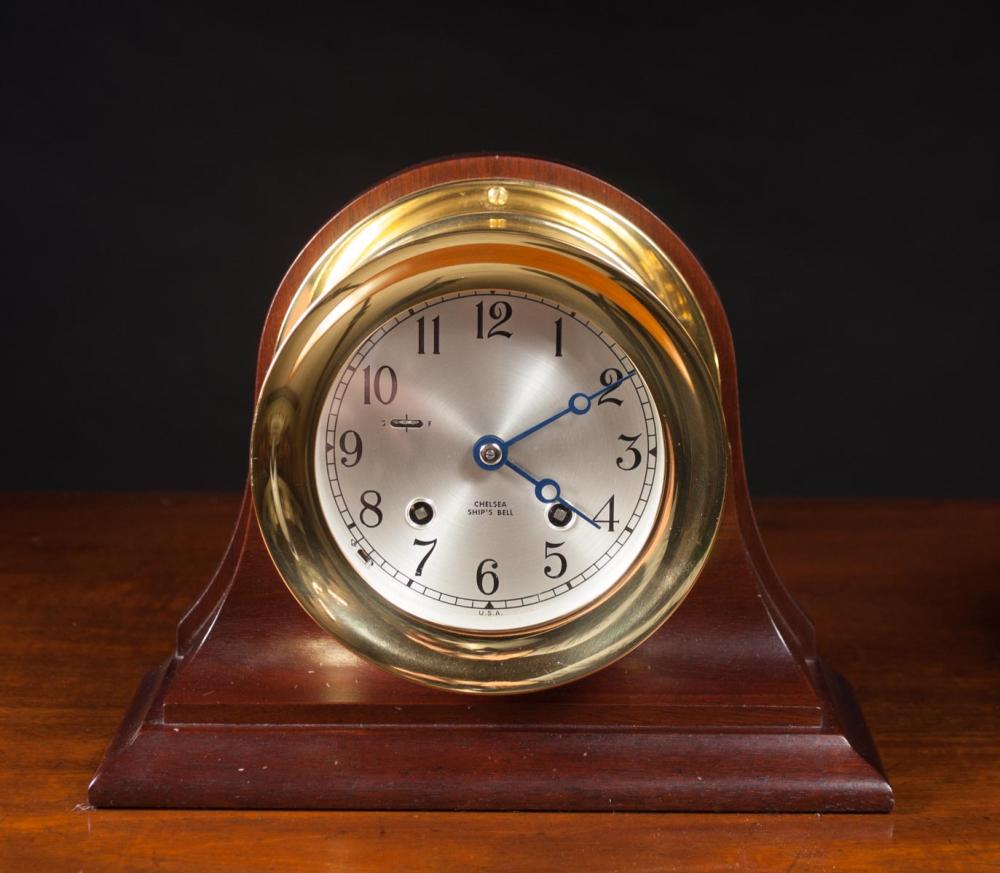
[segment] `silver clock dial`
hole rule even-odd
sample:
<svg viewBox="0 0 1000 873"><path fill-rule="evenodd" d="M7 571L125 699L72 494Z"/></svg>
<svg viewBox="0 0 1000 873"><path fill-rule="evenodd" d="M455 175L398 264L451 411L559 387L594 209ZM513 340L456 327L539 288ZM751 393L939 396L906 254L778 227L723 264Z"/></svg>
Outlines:
<svg viewBox="0 0 1000 873"><path fill-rule="evenodd" d="M661 422L642 375L604 328L549 300L514 291L484 290L441 296L391 318L363 342L331 384L316 437L315 462L323 514L334 540L363 579L400 610L435 624L470 630L512 631L556 620L580 610L616 586L650 537L662 498L666 463Z"/></svg>

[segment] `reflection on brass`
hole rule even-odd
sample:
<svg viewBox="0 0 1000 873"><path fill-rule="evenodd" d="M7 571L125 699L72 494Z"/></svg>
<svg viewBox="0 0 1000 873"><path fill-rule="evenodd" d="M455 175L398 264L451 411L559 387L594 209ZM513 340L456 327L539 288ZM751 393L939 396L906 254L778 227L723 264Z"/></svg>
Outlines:
<svg viewBox="0 0 1000 873"><path fill-rule="evenodd" d="M361 220L319 256L291 304L256 407L252 441L252 491L264 540L287 587L316 622L360 656L409 679L454 691L497 693L531 692L577 679L621 657L653 633L676 609L695 581L711 549L719 524L728 468L728 448L719 395L716 356L703 315L679 272L637 228L603 205L555 187L512 179L488 179L434 187L403 198ZM405 613L378 595L354 570L329 533L320 504L312 460L323 401L332 380L362 342L386 320L430 298L482 288L508 288L541 296L573 309L614 336L645 379L662 419L669 473L653 531L635 562L611 590L581 611L540 626L500 633L472 632L436 626Z"/></svg>
<svg viewBox="0 0 1000 873"><path fill-rule="evenodd" d="M557 187L523 180L502 179L458 182L431 187L400 199L362 219L320 255L295 295L278 336L281 343L311 304L339 286L355 269L398 246L450 233L482 230L520 232L587 254L617 270L656 295L689 334L704 359L718 378L718 365L710 333L686 281L664 252L636 226L604 205L576 193Z"/></svg>

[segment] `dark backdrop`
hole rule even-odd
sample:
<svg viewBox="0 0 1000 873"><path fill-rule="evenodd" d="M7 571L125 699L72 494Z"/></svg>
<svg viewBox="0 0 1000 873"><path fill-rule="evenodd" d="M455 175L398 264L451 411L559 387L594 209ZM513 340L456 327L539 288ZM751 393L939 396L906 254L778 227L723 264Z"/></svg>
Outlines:
<svg viewBox="0 0 1000 873"><path fill-rule="evenodd" d="M354 19L335 4L316 14L230 8L130 5L113 12L37 3L35 13L8 16L4 29L2 177L4 194L2 358L5 392L1 488L237 488L245 475L256 341L269 299L296 252L335 209L361 190L409 164L452 153L506 151L540 155L583 166L641 199L676 229L703 261L722 295L736 338L750 485L759 494L997 495L1000 489L993 419L998 331L998 45L991 20L950 3L909 7L902 17L873 18L870 5L824 17L800 11L683 12L652 22L641 7L621 3L586 21L574 5L518 17L509 5L470 4L462 28L429 20L402 23L386 8Z"/></svg>

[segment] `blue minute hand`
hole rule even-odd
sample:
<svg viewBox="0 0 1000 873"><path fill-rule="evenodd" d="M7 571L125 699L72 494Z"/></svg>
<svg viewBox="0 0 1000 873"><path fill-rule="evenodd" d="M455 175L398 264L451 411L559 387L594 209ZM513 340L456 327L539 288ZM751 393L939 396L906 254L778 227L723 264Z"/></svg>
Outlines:
<svg viewBox="0 0 1000 873"><path fill-rule="evenodd" d="M594 400L615 388L636 374L636 370L632 370L615 381L590 394L579 392L572 395L565 407L551 416L505 441L508 447L533 434L567 414L571 413L582 415L589 411ZM523 471L516 470L524 475Z"/></svg>
<svg viewBox="0 0 1000 873"><path fill-rule="evenodd" d="M478 466L485 470L496 470L505 466L533 485L536 497L541 503L550 504L559 502L592 526L600 529L600 525L562 497L560 485L551 478L538 479L510 460L508 452L510 446L536 432L567 414L583 415L590 410L593 401L635 375L637 371L633 370L590 394L579 392L570 397L566 407L551 416L507 440L491 434L486 435L477 440L472 449L473 459Z"/></svg>

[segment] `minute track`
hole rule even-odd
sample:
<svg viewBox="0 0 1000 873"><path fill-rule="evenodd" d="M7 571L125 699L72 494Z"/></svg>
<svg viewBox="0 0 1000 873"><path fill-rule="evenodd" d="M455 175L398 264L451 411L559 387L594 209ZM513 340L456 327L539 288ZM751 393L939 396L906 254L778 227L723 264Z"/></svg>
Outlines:
<svg viewBox="0 0 1000 873"><path fill-rule="evenodd" d="M375 368L391 363L399 373L399 389L401 394L412 386L407 384L417 371L408 372L397 356L390 361L383 346L391 337L400 335L400 329L429 309L436 308L441 317L441 355L432 357L446 360L449 354L449 342L454 343L454 330L447 329L455 307L499 297L512 303L516 314L525 304L531 308L531 320L524 313L519 323L517 316L505 322L504 328L513 327L513 340L517 339L519 325L532 324L537 328L537 323L545 321L545 311L558 313L567 329L571 323L586 329L586 334L569 332L560 338L569 360L562 356L556 361L557 366L569 366L573 356L573 337L579 342L587 335L600 342L593 349L604 348L605 363L597 365L596 370L588 373L590 382L596 381L599 374L608 369L618 369L623 375L615 382L588 393L593 398L617 388L624 382L632 382L633 391L621 397L634 397L633 429L638 424L645 435L644 448L645 463L640 471L641 479L634 487L634 500L628 513L615 520L614 531L600 527L580 511L579 515L595 527L574 528L569 534L577 539L571 544L578 545L584 529L594 529L594 535L603 538L603 546L581 568L578 562L575 574L554 584L542 574L544 563L540 558L530 592L523 590L523 579L512 580L509 557L499 563L499 590L490 596L476 595L474 583L470 592L469 573L462 579L450 574L445 585L440 584L440 555L447 555L450 538L441 534L438 525L448 501L437 500L441 511L432 526L439 541L438 552L427 563L420 578L415 578L414 567L406 565L407 553L396 545L390 547L394 557L386 555L386 542L381 523L371 528L358 524L356 514L359 505L352 485L343 486L344 476L351 471L341 469L336 451L326 452L325 465L330 485L330 493L345 534L351 538L352 553L357 555L357 549L362 549L367 558L360 569L371 568L368 573L375 572L397 584L404 598L419 597L465 613L498 613L510 610L529 610L586 587L584 583L590 582L615 560L640 528L642 520L649 510L654 488L662 489L662 476L658 470L656 449L659 443L657 421L645 386L631 362L617 344L601 327L578 315L576 311L525 293L492 289L445 295L410 309L390 319L359 346L331 390L325 426L326 438L335 437L339 428L358 430L365 439L365 460L371 458L376 449L370 447L370 436L353 421L342 421L345 415L352 415L343 404L351 391L354 375L367 366ZM471 528L468 519L451 520L453 535L456 530L483 539L482 557L491 556L488 543L494 536L505 537L513 525L501 514L491 518L495 524L488 536L481 522L479 529ZM412 399L406 399L407 410L420 410L414 418L427 419L428 427L412 431L394 430L401 437L405 434L416 441L435 433L435 421L440 421L443 413L428 414ZM537 507L535 522L541 538L553 532L545 520L542 503L534 502ZM519 519L530 512L518 498L514 506L494 511ZM548 438L536 427L529 428L531 439L520 443L528 434L523 432L519 438L519 452L534 441ZM450 620L435 612L434 620L446 624L464 625L468 620L456 617ZM529 364L535 371L545 370L548 365L537 353ZM388 505L390 498L386 497L381 506L387 514L385 524L395 523L392 509ZM495 344L509 342L504 336L484 337L479 343ZM385 443L380 457L385 461L387 447L392 449L391 454L397 454L397 443ZM406 469L411 462L419 463L418 458L393 458ZM513 595L504 596L504 588L509 588L515 582L522 587ZM375 438L380 439L382 430L388 431L389 414L384 425L375 429ZM561 427L551 415L542 424L557 429ZM592 498L596 507L605 501L607 495ZM501 627L508 623L519 627L520 622L499 619ZM417 611L407 601L396 603L406 609ZM455 371L454 380L468 378L460 371ZM525 366L523 360L513 360L511 366ZM593 595L597 597L606 586L602 583ZM533 502L532 488L525 488ZM395 600L390 593L383 591L383 595ZM337 527L330 518L331 530ZM483 490L490 493L490 487L482 486ZM601 410L602 416L611 404ZM448 471L439 470L441 476ZM462 488L469 483L461 482ZM490 354L499 354L499 349Z"/></svg>

